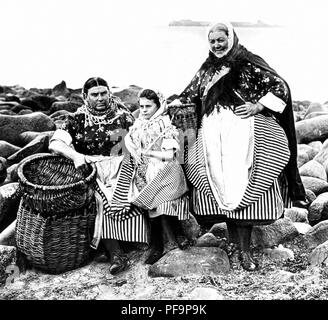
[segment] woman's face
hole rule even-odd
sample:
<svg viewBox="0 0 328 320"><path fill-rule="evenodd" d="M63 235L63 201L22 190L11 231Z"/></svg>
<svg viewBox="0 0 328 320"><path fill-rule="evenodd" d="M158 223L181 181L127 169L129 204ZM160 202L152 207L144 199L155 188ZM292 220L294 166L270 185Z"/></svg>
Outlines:
<svg viewBox="0 0 328 320"><path fill-rule="evenodd" d="M154 101L148 99L144 97L142 97L139 99L140 111L140 116L144 118L145 119L150 119L155 113L158 109L158 108Z"/></svg>
<svg viewBox="0 0 328 320"><path fill-rule="evenodd" d="M209 34L208 39L211 51L217 56L220 57L223 55L228 48L228 38L227 34L223 31L214 31Z"/></svg>
<svg viewBox="0 0 328 320"><path fill-rule="evenodd" d="M109 89L105 86L96 86L89 89L87 95L85 99L91 108L99 112L101 112L107 110L109 106L110 94Z"/></svg>

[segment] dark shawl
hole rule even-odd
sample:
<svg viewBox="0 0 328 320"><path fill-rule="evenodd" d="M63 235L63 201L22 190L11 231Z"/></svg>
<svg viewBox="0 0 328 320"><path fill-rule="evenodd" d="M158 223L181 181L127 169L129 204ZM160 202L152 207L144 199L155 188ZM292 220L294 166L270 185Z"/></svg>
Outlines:
<svg viewBox="0 0 328 320"><path fill-rule="evenodd" d="M206 61L201 66L200 71L215 67L218 71L224 65L230 68L230 72L214 84L209 90L204 100L193 101L197 105L200 112L200 116L211 113L214 107L218 103L233 102L237 104L243 103L233 94L233 90L238 82L241 68L250 62L258 67L275 75L284 81L288 89L288 98L286 106L282 113L274 112L270 110L269 112L275 116L278 122L285 131L289 144L290 154L290 159L285 169L286 176L288 183L288 192L290 197L293 201L298 200L305 200L305 190L300 177L297 165L297 144L291 94L290 89L286 81L259 56L252 53L238 43L238 38L234 32L234 43L232 48L228 54L219 60L211 51Z"/></svg>

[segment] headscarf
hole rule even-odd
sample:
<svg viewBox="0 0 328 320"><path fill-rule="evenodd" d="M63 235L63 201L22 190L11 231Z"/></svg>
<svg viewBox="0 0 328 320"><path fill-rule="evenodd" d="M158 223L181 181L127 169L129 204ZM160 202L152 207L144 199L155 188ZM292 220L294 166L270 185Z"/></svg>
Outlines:
<svg viewBox="0 0 328 320"><path fill-rule="evenodd" d="M214 68L219 71L223 66L230 67L230 72L224 76L209 89L205 98L201 106L201 115L210 114L215 106L218 102L231 101L235 98L233 90L238 82L241 68L248 63L251 63L263 70L267 71L280 78L285 84L288 90L288 96L286 106L282 113L270 111L276 118L278 122L285 131L289 143L289 147L291 154L290 159L285 171L288 183L289 194L292 200L305 200L305 191L299 173L297 165L297 145L291 93L287 82L272 68L268 64L263 58L249 51L243 46L239 44L239 40L233 28L224 23L219 23L227 26L228 32L228 38L233 39L233 45L222 58L217 58L211 50L208 57L201 67L200 71ZM212 29L219 24L216 24L208 30Z"/></svg>

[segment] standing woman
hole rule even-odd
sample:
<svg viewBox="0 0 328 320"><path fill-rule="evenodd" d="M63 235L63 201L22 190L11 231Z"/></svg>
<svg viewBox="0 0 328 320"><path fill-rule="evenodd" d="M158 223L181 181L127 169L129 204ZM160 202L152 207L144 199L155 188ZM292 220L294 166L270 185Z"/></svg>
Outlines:
<svg viewBox="0 0 328 320"><path fill-rule="evenodd" d="M198 112L199 124L197 139L189 152L186 167L187 176L193 187L192 191L194 212L199 215L215 215L226 220L230 239L233 243L231 257L233 261L239 259L243 268L247 270L256 270L257 264L251 256L250 249L252 226L258 224L266 224L271 223L283 215L284 207L291 206L291 201L300 202L305 201L305 191L300 178L297 166L297 147L290 89L285 81L260 57L250 52L238 43L238 38L230 23L217 23L210 28L207 37L210 50L209 55L190 83L177 99L171 102L171 105L178 105L182 102L195 103Z"/></svg>
<svg viewBox="0 0 328 320"><path fill-rule="evenodd" d="M97 209L94 236L92 246L95 250L101 240L111 261L110 273L115 274L123 270L127 264L127 260L120 247L119 241L148 242L147 220L138 208L132 208L128 211L118 216L114 216L111 211L113 194L116 187L119 174L121 170L124 154L120 154L123 141L128 129L133 124L133 117L122 103L116 97L112 96L107 83L104 79L97 77L86 80L82 91L84 103L73 115L67 116L61 128L55 131L48 149L72 160L77 168L82 168L89 162L94 162L97 169L96 199Z"/></svg>
<svg viewBox="0 0 328 320"><path fill-rule="evenodd" d="M161 94L150 89L143 89L139 94L139 116L125 137L126 145L133 158L134 170L129 190L129 201L135 205L148 212L151 224L151 249L145 263L152 264L169 251L177 247L184 249L188 243L186 238L182 235L181 220L189 219L189 199L187 193L188 189L184 173L180 164L175 158L176 151L180 150L179 139L179 133L177 129L171 122L169 115L165 114L166 102Z"/></svg>

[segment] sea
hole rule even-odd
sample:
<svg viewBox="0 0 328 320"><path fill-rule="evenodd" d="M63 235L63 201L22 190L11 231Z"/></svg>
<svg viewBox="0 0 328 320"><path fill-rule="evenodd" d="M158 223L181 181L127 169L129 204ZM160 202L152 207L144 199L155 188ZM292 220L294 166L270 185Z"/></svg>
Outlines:
<svg viewBox="0 0 328 320"><path fill-rule="evenodd" d="M17 52L13 50L7 57L8 63L3 64L0 79L0 85L10 85L19 84L26 88L36 87L41 88L50 88L64 80L69 88L81 88L85 80L92 76L103 76L115 90L132 85L160 90L166 96L180 93L188 84L202 63L208 55L207 27L157 26L148 27L144 26L125 29L118 26L105 31L89 29L85 32L70 34L61 34L58 39L52 37L42 38L42 46L38 47L38 38L29 37L28 40L21 39L21 46L24 50ZM240 28L235 29L241 43L249 50L265 59L290 85L293 100L306 100L323 103L328 100L328 65L327 61L328 53L327 43L316 33L311 28L305 27L282 26L269 28L252 27Z"/></svg>

